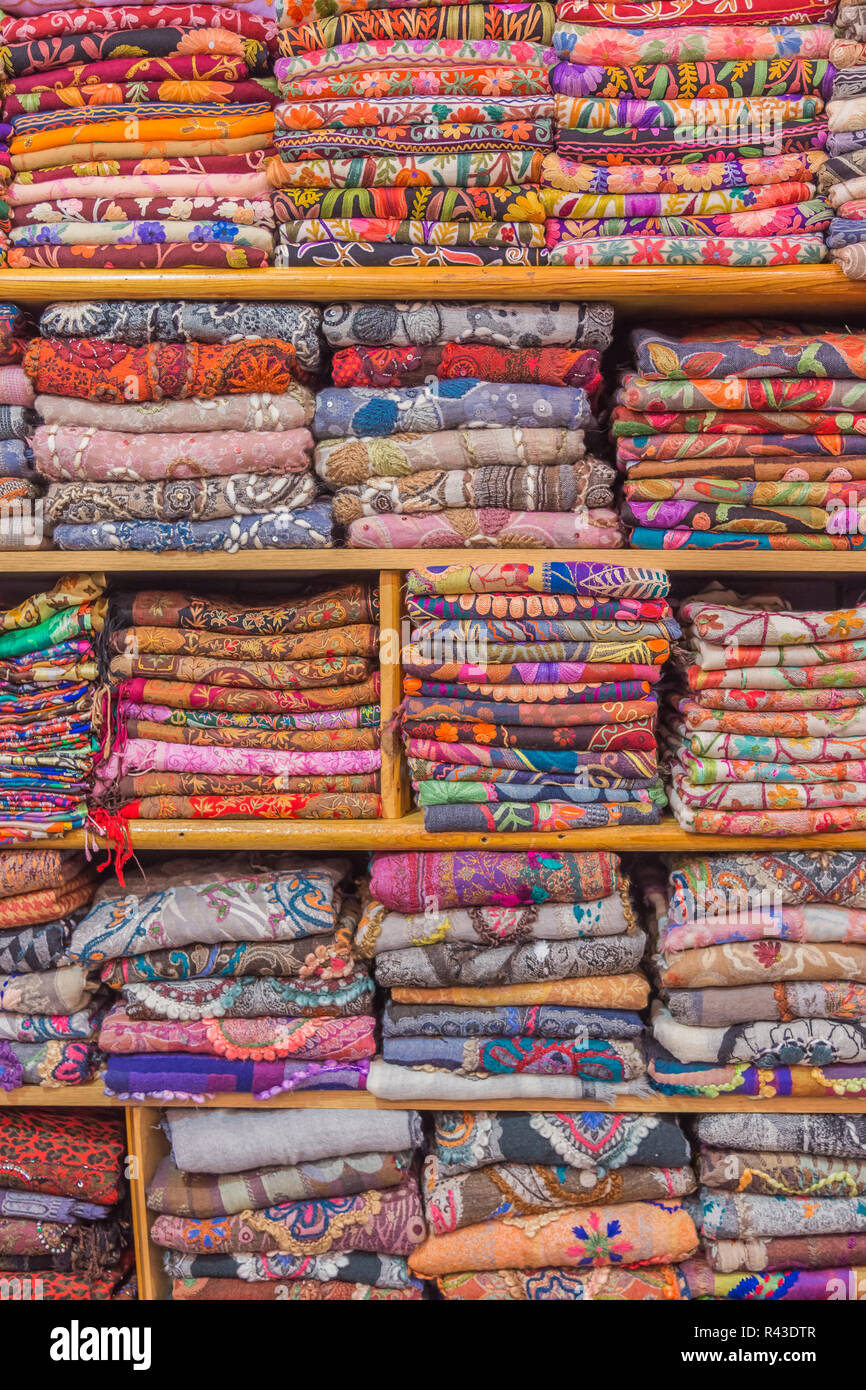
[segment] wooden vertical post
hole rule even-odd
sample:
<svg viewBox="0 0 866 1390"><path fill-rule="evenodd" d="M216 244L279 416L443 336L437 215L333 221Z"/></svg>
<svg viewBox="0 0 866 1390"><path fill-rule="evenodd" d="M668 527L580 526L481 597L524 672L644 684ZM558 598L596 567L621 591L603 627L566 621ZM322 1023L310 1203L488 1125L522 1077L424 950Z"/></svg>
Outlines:
<svg viewBox="0 0 866 1390"><path fill-rule="evenodd" d="M146 1202L146 1191L160 1161L168 1153L168 1143L159 1125L159 1109L152 1107L129 1106L126 1110L127 1142L128 1147L130 1192L139 1296L139 1301L158 1301L168 1297L169 1282L162 1265L162 1252L150 1240L150 1216Z"/></svg>
<svg viewBox="0 0 866 1390"><path fill-rule="evenodd" d="M393 722L393 717L402 700L401 630L402 610L402 573L390 570L380 572L381 753L382 757L381 778L382 814L384 820L400 819L407 814L411 804L400 736Z"/></svg>

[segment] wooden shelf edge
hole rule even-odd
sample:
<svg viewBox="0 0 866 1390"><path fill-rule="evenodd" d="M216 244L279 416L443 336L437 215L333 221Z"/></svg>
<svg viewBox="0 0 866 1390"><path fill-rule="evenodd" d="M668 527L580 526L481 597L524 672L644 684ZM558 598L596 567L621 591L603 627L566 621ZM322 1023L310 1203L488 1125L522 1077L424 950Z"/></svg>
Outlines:
<svg viewBox="0 0 866 1390"><path fill-rule="evenodd" d="M799 315L866 309L866 282L849 281L832 262L819 265L751 269L701 266L688 267L687 273L676 267L577 268L559 267L376 269L265 269L244 271L182 270L0 270L0 291L5 299L22 303L44 303L52 300L173 298L331 301L347 298L370 300L510 300L557 299L609 301L627 315L754 313L758 304L762 313L795 312Z"/></svg>
<svg viewBox="0 0 866 1390"><path fill-rule="evenodd" d="M368 821L287 821L243 820L205 821L189 820L167 821L128 821L132 846L140 850L296 849L301 850L449 850L462 848L612 850L623 853L648 853L799 849L850 849L866 853L866 831L779 837L756 836L732 837L688 834L667 816L658 825L643 827L618 826L559 832L425 832L420 811L415 811L401 819ZM96 847L97 856L110 848L104 842L82 831L48 841L33 841L35 845L51 843L67 848Z"/></svg>
<svg viewBox="0 0 866 1390"><path fill-rule="evenodd" d="M442 1110L492 1110L536 1112L553 1111L564 1113L588 1109L628 1113L745 1113L756 1111L771 1113L837 1113L866 1114L866 1100L785 1097L770 1099L739 1096L714 1098L653 1096L649 1097L624 1097L611 1104L598 1101L552 1099L480 1101L419 1100L391 1101L382 1100L364 1091L305 1091L256 1100L252 1095L221 1094L197 1103L188 1100L166 1101L150 1098L144 1101L120 1101L105 1096L100 1082L85 1086L60 1088L24 1087L12 1092L0 1092L0 1107L118 1107L132 1111L198 1106L223 1109L263 1109L418 1110L428 1112Z"/></svg>
<svg viewBox="0 0 866 1390"><path fill-rule="evenodd" d="M99 572L110 574L216 573L241 575L252 572L298 574L364 571L405 571L423 564L443 565L498 563L529 564L544 558L565 561L621 564L704 576L715 573L811 574L866 574L866 551L823 551L760 552L744 550L668 551L625 549L511 549L375 550L371 549L275 550L206 554L179 551L156 554L145 551L78 551L42 550L23 552L0 550L0 575Z"/></svg>

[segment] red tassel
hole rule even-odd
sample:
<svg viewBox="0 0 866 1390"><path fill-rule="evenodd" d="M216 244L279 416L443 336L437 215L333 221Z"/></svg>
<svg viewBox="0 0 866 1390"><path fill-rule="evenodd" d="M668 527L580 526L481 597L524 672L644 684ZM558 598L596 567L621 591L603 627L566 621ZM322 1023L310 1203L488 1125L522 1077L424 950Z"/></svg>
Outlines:
<svg viewBox="0 0 866 1390"><path fill-rule="evenodd" d="M103 872L113 864L120 886L125 887L123 867L133 855L133 850L128 822L119 815L112 814L103 807L92 807L89 816L89 825L97 835L106 841L107 858L96 866L99 872Z"/></svg>

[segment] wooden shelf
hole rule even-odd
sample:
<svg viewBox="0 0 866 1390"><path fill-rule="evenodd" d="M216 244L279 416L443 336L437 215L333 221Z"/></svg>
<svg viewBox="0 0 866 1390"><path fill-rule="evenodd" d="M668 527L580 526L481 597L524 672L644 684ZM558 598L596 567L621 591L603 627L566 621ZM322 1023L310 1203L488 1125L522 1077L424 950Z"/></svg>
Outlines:
<svg viewBox="0 0 866 1390"><path fill-rule="evenodd" d="M771 1113L866 1113L866 1099L795 1098L791 1097L768 1099L739 1096L713 1098L652 1096L619 1098L612 1104L596 1101L555 1099L478 1101L384 1101L364 1091L303 1091L256 1101L251 1095L221 1094L196 1104L208 1108L231 1109L278 1109L415 1110L430 1111L452 1109L471 1111L485 1109L531 1112L554 1111L564 1113L588 1109L629 1113L744 1113L756 1111ZM47 1089L35 1086L0 1093L0 1107L105 1107L135 1109L190 1107L194 1103L187 1100L168 1101L122 1102L106 1097L99 1081L86 1086Z"/></svg>
<svg viewBox="0 0 866 1390"><path fill-rule="evenodd" d="M784 837L695 835L684 832L670 815L654 826L619 826L560 832L426 832L422 812L417 810L399 819L368 821L177 820L173 821L142 820L128 822L132 844L138 850L358 850L447 850L463 848L597 850L646 853L807 849L853 850L866 853L866 831ZM53 843L68 848L84 848L86 841L93 845L94 835L80 831L53 841L34 841L35 845Z"/></svg>
<svg viewBox="0 0 866 1390"><path fill-rule="evenodd" d="M506 300L559 299L609 301L627 316L672 314L707 315L747 314L813 316L866 313L866 282L849 281L834 265L748 269L718 267L590 269L559 267L376 269L266 269L245 271L63 270L1 271L2 297L19 304L90 299L218 299L335 301L346 298L372 300Z"/></svg>
<svg viewBox="0 0 866 1390"><path fill-rule="evenodd" d="M384 550L347 548L316 550L261 550L236 553L196 554L184 551L155 554L144 551L79 551L41 550L29 552L0 551L0 575L96 572L109 574L138 573L162 574L179 572L232 574L257 573L342 573L356 571L405 571L423 564L538 563L542 558L560 561L606 562L708 576L719 573L836 574L866 574L866 550L853 552L838 551L756 552L747 550L663 551L632 549L592 549L534 550L500 549Z"/></svg>

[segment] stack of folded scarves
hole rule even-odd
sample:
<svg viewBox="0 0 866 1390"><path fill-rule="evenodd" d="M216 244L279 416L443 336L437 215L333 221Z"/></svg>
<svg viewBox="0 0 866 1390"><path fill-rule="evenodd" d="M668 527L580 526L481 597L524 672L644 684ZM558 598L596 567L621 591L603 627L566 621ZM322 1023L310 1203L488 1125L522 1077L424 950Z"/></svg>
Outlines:
<svg viewBox="0 0 866 1390"><path fill-rule="evenodd" d="M543 156L553 148L553 105L548 74L555 7L543 0L517 5L495 3L396 5L389 0L374 8L351 0L321 19L309 7L297 23L297 5L278 4L280 58L274 67L284 101L276 108L276 155L268 165L280 242L275 259L280 266L535 266L546 263L544 209L539 188Z"/></svg>
<svg viewBox="0 0 866 1390"><path fill-rule="evenodd" d="M172 1147L148 1185L147 1205L155 1214L150 1240L162 1249L174 1300L417 1301L422 1288L409 1272L407 1257L424 1240L425 1230L414 1157L421 1142L421 1117L411 1111L315 1110L271 1111L167 1111L162 1121Z"/></svg>
<svg viewBox="0 0 866 1390"><path fill-rule="evenodd" d="M714 12L705 0L664 0L649 7L616 0L559 0L554 43L557 61L551 75L557 117L556 152L543 162L550 265L696 265L761 266L819 262L826 257L823 235L831 214L814 183L828 135L823 103L833 89L829 62L833 5L824 0L807 0L799 5L770 0L757 8L744 0Z"/></svg>
<svg viewBox="0 0 866 1390"><path fill-rule="evenodd" d="M412 1272L435 1281L445 1299L514 1301L679 1300L686 1296L678 1266L697 1249L698 1238L693 1219L680 1199L695 1189L688 1141L673 1117L608 1113L489 1113L445 1112L436 1114L432 1151L425 1161L423 1186L429 1237L409 1259Z"/></svg>
<svg viewBox="0 0 866 1390"><path fill-rule="evenodd" d="M831 50L831 60L835 67L832 98L827 107L829 133L827 147L828 159L821 171L821 186L833 211L833 219L827 234L827 243L834 260L851 279L866 279L866 120L866 10L860 0L841 0L835 20L835 37Z"/></svg>
<svg viewBox="0 0 866 1390"><path fill-rule="evenodd" d="M682 1266L691 1299L799 1301L862 1300L866 1295L866 1117L859 1115L757 1113L753 1115L703 1115L696 1124L697 1162L702 1209L700 1257Z"/></svg>
<svg viewBox="0 0 866 1390"><path fill-rule="evenodd" d="M269 74L270 50L275 44L275 23L231 3L116 6L105 0L85 8L58 0L50 9L31 0L10 0L0 24L5 81L3 109L11 128L9 154L14 176L9 192L11 225L8 264L14 268L250 268L269 264L273 250L273 218L264 166L273 145L275 82Z"/></svg>
<svg viewBox="0 0 866 1390"><path fill-rule="evenodd" d="M355 962L352 943L360 909L347 880L349 863L339 860L239 854L222 859L171 859L161 868L150 866L124 887L113 881L101 884L90 910L71 935L70 958L84 969L101 968L102 984L123 996L103 1019L99 1044L108 1057L106 1093L126 1099L195 1099L224 1092L251 1093L256 1099L299 1089L363 1089L373 1050L372 984L366 967Z"/></svg>
<svg viewBox="0 0 866 1390"><path fill-rule="evenodd" d="M613 505L613 468L588 453L585 431L592 428L601 385L600 356L612 339L613 315L610 305L542 304L347 303L327 307L322 324L332 355L332 386L318 393L315 422L317 474L334 493L334 521L347 527L348 546L382 548L433 546L618 546L622 539Z"/></svg>
<svg viewBox="0 0 866 1390"><path fill-rule="evenodd" d="M605 853L469 851L374 855L368 895L355 943L359 956L373 958L376 982L389 993L384 1015L382 1056L371 1064L368 1090L392 1101L479 1102L542 1097L576 1100L645 1093L644 1026L637 1012L647 1004L648 985L640 970L646 936L637 929L618 856Z"/></svg>
<svg viewBox="0 0 866 1390"><path fill-rule="evenodd" d="M126 1147L124 1116L118 1113L0 1108L0 1280L4 1298L25 1301L84 1301L134 1297L134 1260L124 1178Z"/></svg>
<svg viewBox="0 0 866 1390"><path fill-rule="evenodd" d="M15 304L0 304L0 550L40 548L45 544L46 527L43 507L34 475L30 439L39 419L34 409L35 394L21 364L32 329L28 314Z"/></svg>
<svg viewBox="0 0 866 1390"><path fill-rule="evenodd" d="M124 820L142 818L376 819L380 814L378 603L375 589L362 582L265 605L161 591L142 591L112 599L109 671L114 693L116 744L97 770L104 807Z"/></svg>
<svg viewBox="0 0 866 1390"><path fill-rule="evenodd" d="M105 720L104 693L97 685L99 674L96 645L105 621L104 575L77 574L60 578L51 590L34 595L12 608L0 611L0 834L0 845L45 838L84 827L88 815L87 799L94 782L94 770Z"/></svg>
<svg viewBox="0 0 866 1390"><path fill-rule="evenodd" d="M83 1084L92 1080L97 1061L96 1041L102 1009L97 971L74 962L69 945L74 928L88 910L96 884L81 855L47 848L0 851L0 1093L25 1085L52 1087Z"/></svg>
<svg viewBox="0 0 866 1390"><path fill-rule="evenodd" d="M866 507L866 334L776 322L702 323L674 335L646 328L635 329L631 338L632 364L623 374L611 419L619 466L625 475L622 518L632 528L631 545L653 549L849 550L863 548L860 520Z"/></svg>
<svg viewBox="0 0 866 1390"><path fill-rule="evenodd" d="M866 1095L866 893L862 881L862 856L851 852L797 852L756 855L709 855L671 859L667 886L648 876L644 885L659 996L653 1006L649 1075L654 1088L666 1095L789 1097L845 1099Z"/></svg>
<svg viewBox="0 0 866 1390"><path fill-rule="evenodd" d="M403 655L404 687L401 726L412 781L427 831L522 831L655 823L665 802L656 746L657 683L679 629L666 598L670 581L663 571L629 569L600 562L560 562L432 567L408 572L408 611L413 637Z"/></svg>
<svg viewBox="0 0 866 1390"><path fill-rule="evenodd" d="M32 441L37 471L49 485L44 507L60 549L188 550L237 552L246 549L322 548L332 545L331 502L320 498L312 466L312 378L319 365L319 309L304 305L170 302L104 302L52 305L41 314L41 334L27 346L23 364L43 422Z"/></svg>
<svg viewBox="0 0 866 1390"><path fill-rule="evenodd" d="M722 589L681 604L685 665L679 687L667 695L661 724L671 760L670 804L682 828L698 834L780 836L858 830L866 826L866 726L866 607L796 613L768 594L745 600Z"/></svg>

